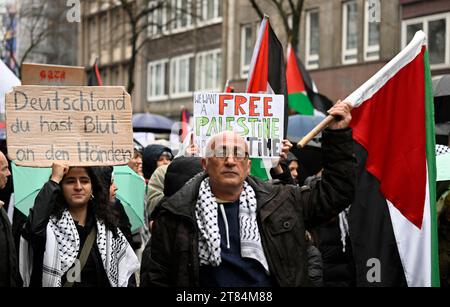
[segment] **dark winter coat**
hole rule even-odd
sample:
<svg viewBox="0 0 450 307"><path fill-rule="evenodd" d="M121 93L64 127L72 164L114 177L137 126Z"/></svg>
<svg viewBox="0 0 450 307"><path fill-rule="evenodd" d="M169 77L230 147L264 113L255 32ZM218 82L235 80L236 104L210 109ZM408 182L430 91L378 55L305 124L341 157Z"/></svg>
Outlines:
<svg viewBox="0 0 450 307"><path fill-rule="evenodd" d="M3 208L0 208L0 287L20 287L22 283L21 280L18 267L18 262L14 240L11 225L9 221L6 213Z"/></svg>
<svg viewBox="0 0 450 307"><path fill-rule="evenodd" d="M351 203L354 195L356 161L353 154L353 143L350 129L337 131L326 131L323 136L323 147L325 158L323 180L313 189L288 185L275 185L263 182L256 178L249 176L247 181L255 191L257 202L257 219L261 235L262 244L269 266L270 272L278 286L309 286L305 231L329 220ZM195 211L199 187L206 175L195 178L177 193L161 203L155 215L150 252L144 253L141 269L141 286L199 286L198 234Z"/></svg>

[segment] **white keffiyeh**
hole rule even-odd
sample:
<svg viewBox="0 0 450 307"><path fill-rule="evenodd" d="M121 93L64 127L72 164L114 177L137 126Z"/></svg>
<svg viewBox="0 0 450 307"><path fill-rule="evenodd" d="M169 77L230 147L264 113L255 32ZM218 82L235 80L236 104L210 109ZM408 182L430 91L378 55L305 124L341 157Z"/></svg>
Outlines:
<svg viewBox="0 0 450 307"><path fill-rule="evenodd" d="M47 226L46 235L46 243L43 262L43 272L42 283L43 287L61 287L61 277L75 264L80 246L80 239L73 219L68 210L65 210L61 219L51 218ZM97 220L97 234L96 241L101 257L104 268L111 286L114 287L123 287L127 286L129 277L140 268L139 262L137 257L131 247L122 233L118 229L118 234L115 238L112 232L106 228L103 222ZM21 237L21 262L20 266L21 274L24 279L24 285L29 284L29 280L31 270L32 256L23 254L22 251L30 250L25 240Z"/></svg>
<svg viewBox="0 0 450 307"><path fill-rule="evenodd" d="M221 240L218 223L218 205L210 187L209 178L205 178L201 183L195 211L199 232L199 252L200 264L206 265L219 266L221 262ZM262 246L261 240L256 217L256 210L257 206L255 193L251 186L246 182L244 182L244 187L239 200L239 217L241 250L241 256L254 259L261 263L267 273L269 272L268 265Z"/></svg>

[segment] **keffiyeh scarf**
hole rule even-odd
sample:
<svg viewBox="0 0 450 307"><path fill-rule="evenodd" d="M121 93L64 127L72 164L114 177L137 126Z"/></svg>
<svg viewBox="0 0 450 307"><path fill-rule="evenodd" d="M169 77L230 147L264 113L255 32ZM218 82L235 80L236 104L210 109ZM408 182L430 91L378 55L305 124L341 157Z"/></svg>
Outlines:
<svg viewBox="0 0 450 307"><path fill-rule="evenodd" d="M209 178L205 178L201 183L195 211L199 232L199 243L198 247L199 251L200 264L206 265L219 266L221 262L221 240L218 223L218 204L210 189ZM268 265L262 246L261 240L256 217L256 210L257 206L255 193L251 186L246 182L244 182L244 187L239 199L239 220L240 230L241 252L242 257L254 259L261 263L267 273L269 272Z"/></svg>
<svg viewBox="0 0 450 307"><path fill-rule="evenodd" d="M43 262L43 270L42 285L45 287L61 287L61 277L75 264L80 246L80 239L73 219L68 210L65 210L61 219L51 218L47 226L46 235L46 243ZM111 231L107 229L103 222L97 220L97 234L96 241L101 257L104 268L111 286L114 287L123 287L127 286L128 280L133 273L139 269L139 262L133 250L122 233L118 229L118 234L115 238ZM21 264L21 270L22 276L27 276L26 268ZM22 239L21 244L21 248L27 249ZM25 258L21 256L26 261L32 261L29 256Z"/></svg>

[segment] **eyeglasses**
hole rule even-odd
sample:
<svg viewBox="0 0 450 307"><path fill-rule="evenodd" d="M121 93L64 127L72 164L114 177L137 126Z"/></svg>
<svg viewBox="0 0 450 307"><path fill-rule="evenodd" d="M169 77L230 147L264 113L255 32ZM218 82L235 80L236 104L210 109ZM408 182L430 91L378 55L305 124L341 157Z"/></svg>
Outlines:
<svg viewBox="0 0 450 307"><path fill-rule="evenodd" d="M240 162L246 160L248 157L248 153L241 149L237 148L235 148L232 150L225 148L219 148L214 150L213 149L212 155L213 153L213 157L218 158L216 159L224 160L228 157L233 157L235 161L239 161Z"/></svg>

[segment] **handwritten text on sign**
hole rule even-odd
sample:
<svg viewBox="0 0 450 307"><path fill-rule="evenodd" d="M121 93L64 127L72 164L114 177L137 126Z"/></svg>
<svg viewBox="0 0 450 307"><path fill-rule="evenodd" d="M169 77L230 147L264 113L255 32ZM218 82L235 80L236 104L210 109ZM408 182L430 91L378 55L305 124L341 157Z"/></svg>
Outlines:
<svg viewBox="0 0 450 307"><path fill-rule="evenodd" d="M26 166L49 167L54 160L68 161L70 165L81 165L85 166L100 165L122 165L127 163L133 155L133 141L131 119L132 114L130 97L123 87L58 87L36 86L20 86L14 88L13 92L6 95L6 116L8 155L17 165Z"/></svg>
<svg viewBox="0 0 450 307"><path fill-rule="evenodd" d="M283 138L284 116L284 97L280 95L246 94L216 93L194 93L194 104L195 138L197 145L201 148L206 148L207 141L212 136L225 130L234 131L243 137L249 145L249 157L277 157L282 149L281 142Z"/></svg>

